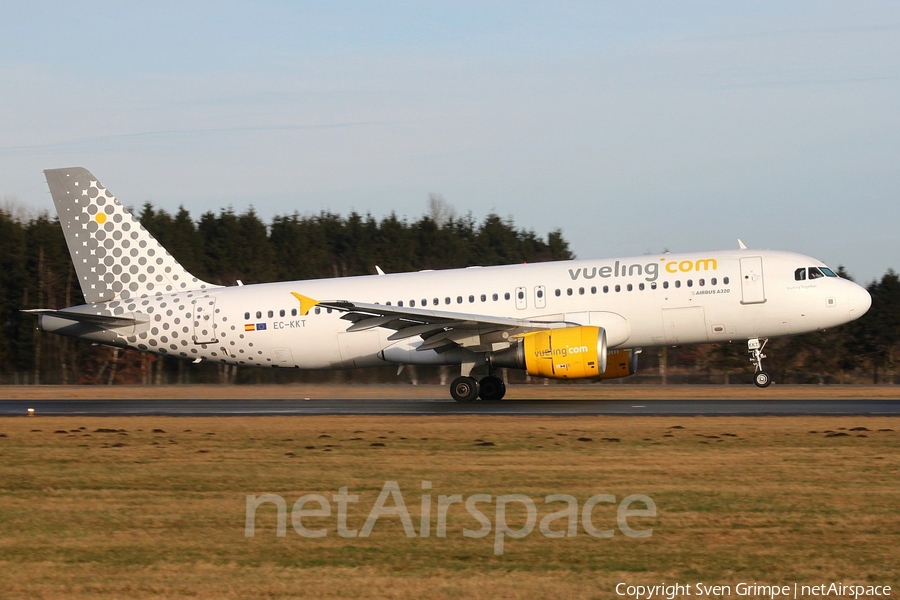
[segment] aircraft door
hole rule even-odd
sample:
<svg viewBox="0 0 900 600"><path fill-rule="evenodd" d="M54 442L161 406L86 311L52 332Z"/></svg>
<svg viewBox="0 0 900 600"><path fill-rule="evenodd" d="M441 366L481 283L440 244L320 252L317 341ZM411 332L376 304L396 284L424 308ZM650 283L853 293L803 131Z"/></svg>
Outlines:
<svg viewBox="0 0 900 600"><path fill-rule="evenodd" d="M741 273L742 304L754 304L766 302L763 277L763 272L762 257L748 257L740 259Z"/></svg>
<svg viewBox="0 0 900 600"><path fill-rule="evenodd" d="M534 291L535 299L534 297L535 308L542 309L546 307L546 291L544 286L540 285L536 286Z"/></svg>
<svg viewBox="0 0 900 600"><path fill-rule="evenodd" d="M292 368L296 366L291 349L287 347L279 347L272 350L274 358L273 365L284 368Z"/></svg>
<svg viewBox="0 0 900 600"><path fill-rule="evenodd" d="M663 309L662 312L666 344L695 343L708 341L704 307L691 307L668 309Z"/></svg>
<svg viewBox="0 0 900 600"><path fill-rule="evenodd" d="M193 323L193 338L194 344L209 344L218 342L215 333L215 308L216 300L213 296L212 298L200 298L193 301L194 314Z"/></svg>
<svg viewBox="0 0 900 600"><path fill-rule="evenodd" d="M377 329L363 331L351 332L345 332L337 334L338 346L343 366L349 368L375 366L385 364L378 358L378 354L384 347L383 333Z"/></svg>
<svg viewBox="0 0 900 600"><path fill-rule="evenodd" d="M517 287L515 290L515 296L516 308L522 310L527 308L526 287Z"/></svg>

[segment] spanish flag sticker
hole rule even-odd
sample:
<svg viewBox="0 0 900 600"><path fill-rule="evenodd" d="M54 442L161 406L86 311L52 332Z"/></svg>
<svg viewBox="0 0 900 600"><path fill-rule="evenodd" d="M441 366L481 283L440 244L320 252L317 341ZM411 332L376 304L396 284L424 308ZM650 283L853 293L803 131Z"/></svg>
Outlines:
<svg viewBox="0 0 900 600"><path fill-rule="evenodd" d="M254 331L255 329L255 325L253 324L245 324L245 331Z"/></svg>

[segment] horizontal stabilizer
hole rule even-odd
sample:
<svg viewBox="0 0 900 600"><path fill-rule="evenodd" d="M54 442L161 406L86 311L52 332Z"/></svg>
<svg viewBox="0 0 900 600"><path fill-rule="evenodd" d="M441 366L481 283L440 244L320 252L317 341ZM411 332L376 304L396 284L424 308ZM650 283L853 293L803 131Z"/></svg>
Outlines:
<svg viewBox="0 0 900 600"><path fill-rule="evenodd" d="M113 328L130 327L140 323L148 322L149 318L128 317L90 314L78 312L48 309L32 309L22 311L22 312L44 316L56 317L73 321L108 328Z"/></svg>

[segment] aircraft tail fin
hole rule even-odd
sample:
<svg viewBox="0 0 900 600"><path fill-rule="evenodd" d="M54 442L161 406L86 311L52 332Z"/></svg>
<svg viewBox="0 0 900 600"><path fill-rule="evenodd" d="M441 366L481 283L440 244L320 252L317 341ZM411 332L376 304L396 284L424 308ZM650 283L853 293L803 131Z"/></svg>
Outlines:
<svg viewBox="0 0 900 600"><path fill-rule="evenodd" d="M118 200L87 169L76 167L44 171L85 300L90 303L133 298L150 295L219 287L200 280L187 272Z"/></svg>

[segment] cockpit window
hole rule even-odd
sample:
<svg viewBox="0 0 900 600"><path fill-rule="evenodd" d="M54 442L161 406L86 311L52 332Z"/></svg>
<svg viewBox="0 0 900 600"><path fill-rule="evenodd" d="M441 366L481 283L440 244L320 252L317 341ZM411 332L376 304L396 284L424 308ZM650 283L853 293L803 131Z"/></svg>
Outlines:
<svg viewBox="0 0 900 600"><path fill-rule="evenodd" d="M795 270L794 275L796 281L803 281L807 279L811 280L826 277L839 277L830 268L822 266L824 267L813 267L799 268Z"/></svg>

